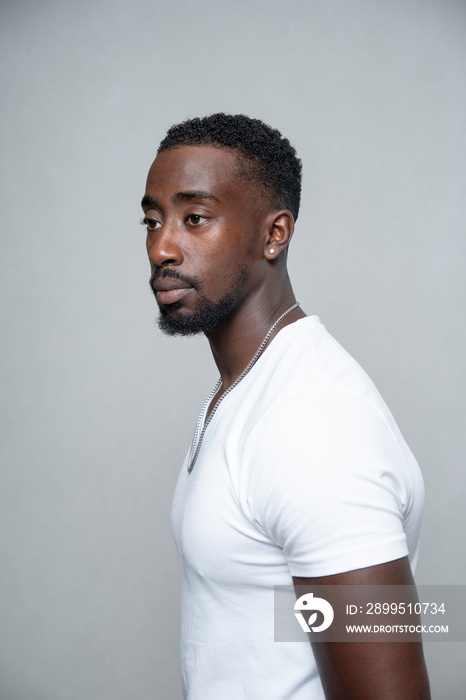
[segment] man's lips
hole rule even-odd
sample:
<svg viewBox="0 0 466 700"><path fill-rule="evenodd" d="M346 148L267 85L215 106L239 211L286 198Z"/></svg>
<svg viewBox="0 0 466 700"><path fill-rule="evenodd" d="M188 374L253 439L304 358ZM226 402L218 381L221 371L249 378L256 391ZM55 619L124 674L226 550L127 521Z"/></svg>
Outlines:
<svg viewBox="0 0 466 700"><path fill-rule="evenodd" d="M156 298L159 303L164 304L170 304L175 302L179 300L188 294L192 289L192 287L187 287L183 288L177 288L169 290L156 290Z"/></svg>
<svg viewBox="0 0 466 700"><path fill-rule="evenodd" d="M186 282L180 280L169 278L157 278L152 283L154 291L155 289L157 301L162 304L170 304L179 300L191 291L192 287Z"/></svg>

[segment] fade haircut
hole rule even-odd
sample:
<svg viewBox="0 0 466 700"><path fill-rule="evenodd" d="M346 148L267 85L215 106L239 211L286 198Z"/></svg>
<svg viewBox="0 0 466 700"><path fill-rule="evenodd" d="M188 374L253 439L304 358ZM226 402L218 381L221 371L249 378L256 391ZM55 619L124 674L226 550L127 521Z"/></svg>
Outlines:
<svg viewBox="0 0 466 700"><path fill-rule="evenodd" d="M221 148L236 149L244 157L238 159L239 176L258 186L268 199L271 205L280 209L288 209L296 220L298 216L301 190L301 174L302 166L294 148L286 138L282 137L279 131L256 119L250 118L243 114L231 115L223 113L218 113L200 118L194 118L172 126L160 144L157 154L165 150L183 145L198 145L209 144Z"/></svg>

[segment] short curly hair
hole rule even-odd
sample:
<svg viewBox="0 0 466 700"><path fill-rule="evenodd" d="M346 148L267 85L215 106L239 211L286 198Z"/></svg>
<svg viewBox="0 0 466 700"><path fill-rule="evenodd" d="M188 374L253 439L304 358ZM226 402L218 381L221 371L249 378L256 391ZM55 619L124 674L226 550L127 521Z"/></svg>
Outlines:
<svg viewBox="0 0 466 700"><path fill-rule="evenodd" d="M217 113L208 116L190 119L172 126L160 144L157 154L165 150L183 145L192 145L211 144L215 146L236 149L243 157L239 163L241 177L257 184L266 195L272 205L282 209L288 209L296 220L298 216L300 202L302 165L293 146L278 131L258 119L254 119L242 114L233 115L222 113Z"/></svg>

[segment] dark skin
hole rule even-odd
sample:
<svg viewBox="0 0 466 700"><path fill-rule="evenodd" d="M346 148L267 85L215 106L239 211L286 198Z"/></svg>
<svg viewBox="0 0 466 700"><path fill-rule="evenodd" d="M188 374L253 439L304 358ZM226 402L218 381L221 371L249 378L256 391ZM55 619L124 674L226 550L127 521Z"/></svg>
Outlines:
<svg viewBox="0 0 466 700"><path fill-rule="evenodd" d="M313 649L327 700L430 700L430 693L422 646L420 642L313 642ZM391 562L330 576L314 578L293 578L294 585L300 587L297 591L301 596L307 587L312 590L312 585L414 585L409 561L406 557ZM418 619L409 619L405 616L394 617L390 620L390 624L420 624ZM337 597L340 589L335 589Z"/></svg>
<svg viewBox="0 0 466 700"><path fill-rule="evenodd" d="M172 268L181 274L197 276L203 284L205 293L211 301L217 302L232 285L227 272L242 265L246 268L248 277L234 315L230 321L207 335L213 355L222 379L222 391L226 390L240 374L253 355L276 318L296 302L286 268L286 250L294 229L293 217L289 211L272 209L263 202L250 199L248 189L236 179L236 153L228 149L220 149L209 146L183 146L161 152L149 172L143 209L153 228L148 230L147 247L152 272L161 268ZM185 306L175 311L174 315L192 313L196 305L196 291L192 290L183 300ZM280 328L306 315L299 308L284 319ZM177 197L182 192L204 194L190 199ZM157 201L158 207L149 205L148 196ZM198 222L189 216L205 219Z"/></svg>
<svg viewBox="0 0 466 700"><path fill-rule="evenodd" d="M291 212L273 206L266 196L246 185L238 178L237 159L243 157L231 149L203 145L176 147L159 153L150 170L142 203L147 227L147 248L152 274L171 270L188 280L194 278L200 282L204 296L215 303L231 290L241 270L244 280L232 316L217 328L206 334L222 380L220 394L235 381L256 351L273 322L296 301L286 267L287 248L293 235L294 221ZM314 643L314 651L327 700L428 700L430 696L421 643L361 643ZM408 559L396 561L318 579L293 579L295 585L330 584L413 584ZM165 304L170 313L188 318L193 315L199 302L199 290L182 281L168 283L161 278L157 299L159 305ZM306 315L298 307L282 321L275 332ZM174 300L182 302L171 312L169 306Z"/></svg>

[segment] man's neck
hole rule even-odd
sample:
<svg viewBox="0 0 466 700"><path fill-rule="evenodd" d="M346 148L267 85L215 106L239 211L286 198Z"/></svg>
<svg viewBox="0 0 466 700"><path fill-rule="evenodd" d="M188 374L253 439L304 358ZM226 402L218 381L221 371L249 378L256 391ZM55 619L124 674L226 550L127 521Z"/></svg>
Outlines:
<svg viewBox="0 0 466 700"><path fill-rule="evenodd" d="M267 290L262 290L255 296L247 300L231 319L220 328L207 335L211 348L213 356L219 370L222 381L221 392L225 391L237 378L245 368L256 352L269 330L277 319L294 304L296 300L288 277L281 290L276 290L275 295L267 293ZM298 307L284 317L277 326L270 338L269 343L280 329L307 315Z"/></svg>

